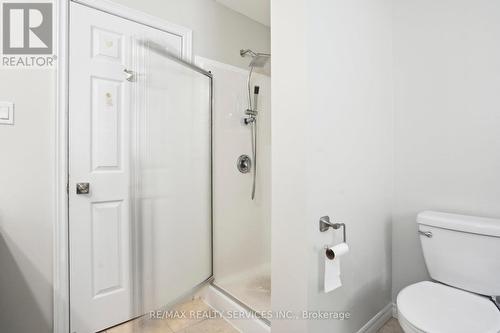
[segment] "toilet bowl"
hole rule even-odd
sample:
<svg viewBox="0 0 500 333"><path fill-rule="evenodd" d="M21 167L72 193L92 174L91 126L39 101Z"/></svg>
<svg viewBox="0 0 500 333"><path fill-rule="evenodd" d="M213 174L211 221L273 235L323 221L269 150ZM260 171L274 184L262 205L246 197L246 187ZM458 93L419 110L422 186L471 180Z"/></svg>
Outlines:
<svg viewBox="0 0 500 333"><path fill-rule="evenodd" d="M435 282L425 281L413 284L400 291L397 297L398 319L405 333L500 333L500 311L490 296L500 296L500 219L495 219L427 211L418 214L417 219L419 234L426 266L431 277Z"/></svg>
<svg viewBox="0 0 500 333"><path fill-rule="evenodd" d="M500 312L492 301L486 297L477 295L472 293L438 283L428 281L424 281L406 287L398 294L397 301L398 319L405 333L500 333Z"/></svg>

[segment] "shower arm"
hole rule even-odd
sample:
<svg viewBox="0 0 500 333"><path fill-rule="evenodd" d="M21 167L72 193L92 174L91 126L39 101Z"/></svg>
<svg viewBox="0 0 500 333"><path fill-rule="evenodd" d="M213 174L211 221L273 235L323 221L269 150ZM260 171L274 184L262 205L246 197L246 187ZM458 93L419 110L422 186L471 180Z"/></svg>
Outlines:
<svg viewBox="0 0 500 333"><path fill-rule="evenodd" d="M268 53L255 52L250 49L241 49L240 52L240 56L242 57L246 57L244 56L249 55L253 57L263 56L264 57L269 57L272 55Z"/></svg>

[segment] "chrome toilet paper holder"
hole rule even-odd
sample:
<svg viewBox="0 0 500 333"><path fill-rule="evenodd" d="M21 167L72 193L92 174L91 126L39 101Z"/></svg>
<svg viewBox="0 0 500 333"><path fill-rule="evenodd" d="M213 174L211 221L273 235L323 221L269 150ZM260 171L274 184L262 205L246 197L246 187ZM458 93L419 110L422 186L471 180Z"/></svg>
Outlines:
<svg viewBox="0 0 500 333"><path fill-rule="evenodd" d="M345 223L334 223L330 221L330 217L328 216L324 216L320 218L319 223L319 228L320 232L325 232L329 230L329 228L336 230L340 229L342 226L343 232L343 242L346 243L346 227Z"/></svg>

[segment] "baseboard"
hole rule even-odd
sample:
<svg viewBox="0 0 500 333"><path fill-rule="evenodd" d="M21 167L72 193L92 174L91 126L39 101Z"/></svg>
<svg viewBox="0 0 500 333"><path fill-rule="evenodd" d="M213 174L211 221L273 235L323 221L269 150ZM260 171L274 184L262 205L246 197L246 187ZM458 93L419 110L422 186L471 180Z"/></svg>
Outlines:
<svg viewBox="0 0 500 333"><path fill-rule="evenodd" d="M394 307L393 303L389 303L391 304L388 304L379 312L364 325L357 333L376 333L389 319L393 317L393 311Z"/></svg>
<svg viewBox="0 0 500 333"><path fill-rule="evenodd" d="M398 312L397 305L396 303L392 303L392 315L394 318L398 318Z"/></svg>

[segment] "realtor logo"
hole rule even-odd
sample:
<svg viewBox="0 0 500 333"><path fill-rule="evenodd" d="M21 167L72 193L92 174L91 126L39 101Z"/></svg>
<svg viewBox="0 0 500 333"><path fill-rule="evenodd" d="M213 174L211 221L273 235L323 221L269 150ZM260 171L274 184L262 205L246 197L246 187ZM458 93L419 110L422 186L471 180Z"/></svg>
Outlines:
<svg viewBox="0 0 500 333"><path fill-rule="evenodd" d="M3 3L3 54L52 54L53 48L53 31L52 3Z"/></svg>
<svg viewBox="0 0 500 333"><path fill-rule="evenodd" d="M2 53L0 67L5 68L52 68L55 63L57 58L53 53L53 3L50 1L29 3L10 1L2 1Z"/></svg>
<svg viewBox="0 0 500 333"><path fill-rule="evenodd" d="M3 3L3 54L52 54L52 3Z"/></svg>

